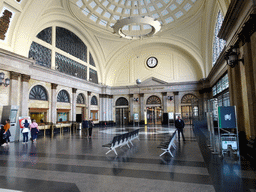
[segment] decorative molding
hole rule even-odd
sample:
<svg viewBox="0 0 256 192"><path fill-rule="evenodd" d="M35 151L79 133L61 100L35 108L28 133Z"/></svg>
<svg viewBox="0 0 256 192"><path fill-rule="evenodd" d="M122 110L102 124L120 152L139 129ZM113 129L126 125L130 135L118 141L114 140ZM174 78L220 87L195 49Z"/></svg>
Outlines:
<svg viewBox="0 0 256 192"><path fill-rule="evenodd" d="M99 98L108 98L108 95L106 94L99 94Z"/></svg>
<svg viewBox="0 0 256 192"><path fill-rule="evenodd" d="M129 98L133 98L133 95L135 94L129 94Z"/></svg>
<svg viewBox="0 0 256 192"><path fill-rule="evenodd" d="M57 86L59 85L52 83L51 85L51 89L57 89Z"/></svg>
<svg viewBox="0 0 256 192"><path fill-rule="evenodd" d="M167 92L162 92L162 96L167 96Z"/></svg>
<svg viewBox="0 0 256 192"><path fill-rule="evenodd" d="M87 92L88 96L92 96L91 95L92 92L89 91Z"/></svg>
<svg viewBox="0 0 256 192"><path fill-rule="evenodd" d="M238 42L242 42L242 46L243 45L247 42L250 42L251 37L256 31L256 23L255 25L256 18L256 14L251 14L249 20L245 23L243 29L242 27L242 31L238 34L239 39Z"/></svg>
<svg viewBox="0 0 256 192"><path fill-rule="evenodd" d="M22 74L21 77L21 81L24 82L29 82L30 78L30 76L28 75Z"/></svg>
<svg viewBox="0 0 256 192"><path fill-rule="evenodd" d="M173 91L174 95L179 95L179 92L174 92Z"/></svg>
<svg viewBox="0 0 256 192"><path fill-rule="evenodd" d="M12 13L10 11L6 10L4 10L3 15L4 16L0 17L0 39L5 40L5 36L6 38L5 34L7 33L9 27L11 16L12 18Z"/></svg>
<svg viewBox="0 0 256 192"><path fill-rule="evenodd" d="M140 93L139 96L140 97L144 97L144 93Z"/></svg>
<svg viewBox="0 0 256 192"><path fill-rule="evenodd" d="M76 88L72 88L72 93L76 93L77 91L77 89Z"/></svg>
<svg viewBox="0 0 256 192"><path fill-rule="evenodd" d="M18 78L20 75L20 73L18 73L11 71L10 74L10 79L14 80L18 80Z"/></svg>

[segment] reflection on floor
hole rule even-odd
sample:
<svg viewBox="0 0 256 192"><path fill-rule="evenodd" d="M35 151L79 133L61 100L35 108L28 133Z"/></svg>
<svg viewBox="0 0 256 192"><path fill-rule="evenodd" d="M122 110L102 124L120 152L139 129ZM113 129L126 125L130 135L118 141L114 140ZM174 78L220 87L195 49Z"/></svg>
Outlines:
<svg viewBox="0 0 256 192"><path fill-rule="evenodd" d="M211 157L204 148L205 143L199 133L195 136L191 127L186 127L184 132L187 142L176 142L177 149L173 151L174 157L168 156L158 157L163 151L157 147L164 138L176 130L172 127L151 126L139 127L118 127L94 128L92 138L87 138L85 130L78 130L73 133L69 133L59 134L54 137L43 137L38 139L37 143L22 144L21 142L14 143L10 143L9 146L0 147L0 190L39 191L55 192L60 191L141 191L180 191L229 191L228 186L234 191L253 191L256 187L255 183L256 179L254 170L249 166L242 166L233 163L231 166ZM130 149L125 146L118 148L118 157L112 152L105 156L107 149L101 146L111 141L113 136L128 132L140 128L140 141L134 140L133 145Z"/></svg>

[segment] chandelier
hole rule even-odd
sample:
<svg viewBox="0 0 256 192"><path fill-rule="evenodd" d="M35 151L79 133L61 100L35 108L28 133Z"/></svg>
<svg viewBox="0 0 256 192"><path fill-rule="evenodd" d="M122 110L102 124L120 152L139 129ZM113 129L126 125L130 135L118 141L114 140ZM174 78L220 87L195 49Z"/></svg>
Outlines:
<svg viewBox="0 0 256 192"><path fill-rule="evenodd" d="M121 35L119 36L127 39L140 39L146 37L150 37L160 31L161 27L161 23L155 19L151 17L147 16L134 16L132 17L128 17L117 21L113 27L112 28L114 29L114 33ZM122 30L124 26L128 25L139 25L142 24L149 25L151 28L150 32L143 34L138 34L130 35L132 34L127 34Z"/></svg>

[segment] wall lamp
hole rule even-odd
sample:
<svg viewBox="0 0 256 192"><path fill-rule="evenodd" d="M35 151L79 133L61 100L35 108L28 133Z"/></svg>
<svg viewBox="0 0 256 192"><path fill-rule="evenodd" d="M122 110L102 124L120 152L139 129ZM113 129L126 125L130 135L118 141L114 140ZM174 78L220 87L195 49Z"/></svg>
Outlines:
<svg viewBox="0 0 256 192"><path fill-rule="evenodd" d="M237 48L233 46L231 46L229 50L225 53L225 60L227 61L227 65L228 65L232 68L233 68L237 65L239 61L242 61L243 65L244 63L244 58L240 59L238 59L238 55Z"/></svg>
<svg viewBox="0 0 256 192"><path fill-rule="evenodd" d="M139 100L139 98L134 98L134 101L138 102Z"/></svg>
<svg viewBox="0 0 256 192"><path fill-rule="evenodd" d="M4 79L5 74L2 72L0 74L0 85L4 84L5 88L6 87L9 85L10 85L10 79L8 78Z"/></svg>
<svg viewBox="0 0 256 192"><path fill-rule="evenodd" d="M171 101L173 100L173 96L167 96L167 99Z"/></svg>

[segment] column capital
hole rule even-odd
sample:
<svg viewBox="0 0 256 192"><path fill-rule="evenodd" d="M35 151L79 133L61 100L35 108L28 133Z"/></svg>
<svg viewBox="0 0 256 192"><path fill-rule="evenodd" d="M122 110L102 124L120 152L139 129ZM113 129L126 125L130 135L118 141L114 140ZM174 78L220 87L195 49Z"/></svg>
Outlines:
<svg viewBox="0 0 256 192"><path fill-rule="evenodd" d="M92 92L89 91L87 92L88 96L92 96L91 95Z"/></svg>
<svg viewBox="0 0 256 192"><path fill-rule="evenodd" d="M20 75L20 73L18 73L11 71L10 74L10 79L14 80L18 80L18 78Z"/></svg>
<svg viewBox="0 0 256 192"><path fill-rule="evenodd" d="M108 98L113 99L113 95L108 95Z"/></svg>
<svg viewBox="0 0 256 192"><path fill-rule="evenodd" d="M161 92L162 94L162 96L167 96L167 92Z"/></svg>
<svg viewBox="0 0 256 192"><path fill-rule="evenodd" d="M76 88L72 88L72 93L76 93L77 91L77 89Z"/></svg>
<svg viewBox="0 0 256 192"><path fill-rule="evenodd" d="M174 92L173 91L174 95L179 95L179 92Z"/></svg>
<svg viewBox="0 0 256 192"><path fill-rule="evenodd" d="M57 89L58 84L56 84L52 83L51 85L51 89Z"/></svg>
<svg viewBox="0 0 256 192"><path fill-rule="evenodd" d="M132 98L134 94L129 94L129 98Z"/></svg>
<svg viewBox="0 0 256 192"><path fill-rule="evenodd" d="M24 82L29 82L30 78L30 76L28 75L22 74L21 77L21 81Z"/></svg>
<svg viewBox="0 0 256 192"><path fill-rule="evenodd" d="M140 93L139 96L140 97L144 97L144 93Z"/></svg>

